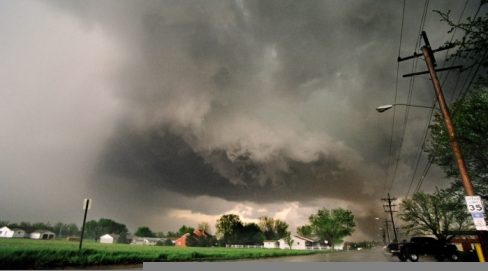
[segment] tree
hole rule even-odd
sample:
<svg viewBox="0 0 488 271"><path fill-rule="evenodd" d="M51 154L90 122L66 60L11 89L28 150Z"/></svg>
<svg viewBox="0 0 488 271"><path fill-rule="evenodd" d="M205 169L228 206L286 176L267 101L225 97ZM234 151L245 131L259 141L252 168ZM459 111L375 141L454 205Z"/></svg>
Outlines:
<svg viewBox="0 0 488 271"><path fill-rule="evenodd" d="M294 240L292 238L290 233L288 231L288 234L283 238L285 242L289 247L291 249L294 242Z"/></svg>
<svg viewBox="0 0 488 271"><path fill-rule="evenodd" d="M457 102L453 104L452 109L455 113L452 117L454 126L455 126L459 143L461 145L464 158L476 193L486 200L488 199L488 88L481 88L474 91L462 101ZM450 146L448 135L442 117L437 113L435 119L431 127L431 139L426 150L433 162L441 167L447 176L458 179L452 185L462 191L462 184L456 162Z"/></svg>
<svg viewBox="0 0 488 271"><path fill-rule="evenodd" d="M135 236L142 237L155 237L155 235L153 231L148 227L146 226L141 226L143 227L139 227L134 234Z"/></svg>
<svg viewBox="0 0 488 271"><path fill-rule="evenodd" d="M466 63L472 63L467 68L473 68L474 73L469 87L457 102L453 103L451 107L453 122L457 135L475 192L487 201L488 197L488 82L486 77L488 64L488 13L482 13L476 17L468 17L464 22L456 23L450 18L450 12L435 11L441 16L442 20L448 23L451 27L450 31L459 30L463 32L462 38L454 41L458 48L450 58L458 58ZM432 161L443 169L447 177L452 177L457 180L453 183L453 188L464 191L448 139L448 135L441 117L438 113L431 128L431 139L426 149ZM481 0L477 14L481 8L488 3L488 0Z"/></svg>
<svg viewBox="0 0 488 271"><path fill-rule="evenodd" d="M197 228L202 231L208 233L210 232L210 226L208 222L203 222L199 223Z"/></svg>
<svg viewBox="0 0 488 271"><path fill-rule="evenodd" d="M467 17L465 22L455 23L450 17L450 11L446 12L434 11L441 16L441 20L446 21L451 28L448 33L450 33L456 29L463 31L464 33L461 39L457 39L452 43L458 45L458 50L454 53L452 57L457 57L464 59L474 60L474 65L478 64L482 67L488 67L488 60L487 56L488 52L488 12L481 16L473 17ZM478 8L481 9L484 5L488 4L488 0L481 0Z"/></svg>
<svg viewBox="0 0 488 271"><path fill-rule="evenodd" d="M324 209L318 210L318 213L310 216L309 219L313 234L320 238L321 243L326 240L331 244L333 249L335 243L341 242L343 237L350 235L354 230L355 224L353 215L351 211L340 208L331 210Z"/></svg>
<svg viewBox="0 0 488 271"><path fill-rule="evenodd" d="M278 219L274 219L270 217L264 216L263 216L259 218L259 226L261 230L264 234L266 239L269 240L276 240L285 237L289 226L287 223L283 221Z"/></svg>
<svg viewBox="0 0 488 271"><path fill-rule="evenodd" d="M243 227L243 225L238 215L232 214L228 214L226 215L222 215L217 221L216 227L218 236L220 241L224 244L231 244L237 240L237 234L239 230Z"/></svg>
<svg viewBox="0 0 488 271"><path fill-rule="evenodd" d="M311 237L312 235L312 227L309 225L302 225L304 226L297 227L297 234L298 234L304 237Z"/></svg>
<svg viewBox="0 0 488 271"><path fill-rule="evenodd" d="M178 237L183 235L187 233L192 233L194 232L194 228L192 227L188 227L190 226L183 225L183 227L182 225L178 231Z"/></svg>
<svg viewBox="0 0 488 271"><path fill-rule="evenodd" d="M85 227L86 238L92 238L98 240L100 236L104 234L111 233L121 235L126 235L128 231L126 225L116 222L113 220L105 218L101 218L97 221L93 220L86 222Z"/></svg>
<svg viewBox="0 0 488 271"><path fill-rule="evenodd" d="M265 238L264 234L256 223L248 223L242 227L238 227L236 231L236 239L235 244L250 245L262 245Z"/></svg>
<svg viewBox="0 0 488 271"><path fill-rule="evenodd" d="M432 194L428 194L421 192L417 192L410 198L404 199L400 205L400 217L405 223L404 227L408 233L419 234L433 234L439 240L444 241L448 239L450 231L459 231L468 230L471 226L469 223L470 219L460 198L462 198L462 193L457 193L452 189L438 190Z"/></svg>
<svg viewBox="0 0 488 271"><path fill-rule="evenodd" d="M289 235L288 229L289 225L285 222L281 220L277 219L276 218L274 225L274 227L276 239L280 239L285 237L288 235Z"/></svg>

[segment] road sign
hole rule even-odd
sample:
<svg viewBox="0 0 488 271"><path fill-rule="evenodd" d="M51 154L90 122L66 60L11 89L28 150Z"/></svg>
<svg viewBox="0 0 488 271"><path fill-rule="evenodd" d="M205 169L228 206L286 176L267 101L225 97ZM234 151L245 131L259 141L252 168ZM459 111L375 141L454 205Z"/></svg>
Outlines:
<svg viewBox="0 0 488 271"><path fill-rule="evenodd" d="M477 230L488 230L488 228L486 224L484 210L483 204L481 198L478 196L466 196L465 198L468 211L471 215L473 220L473 222Z"/></svg>
<svg viewBox="0 0 488 271"><path fill-rule="evenodd" d="M83 210L85 210L87 206L87 201L88 203L88 210L89 210L91 209L92 199L89 199L85 198L84 201L83 206Z"/></svg>
<svg viewBox="0 0 488 271"><path fill-rule="evenodd" d="M475 212L479 212L484 213L483 202L482 204L481 197L479 196L467 196L465 197L467 208L468 208L468 212L472 213Z"/></svg>

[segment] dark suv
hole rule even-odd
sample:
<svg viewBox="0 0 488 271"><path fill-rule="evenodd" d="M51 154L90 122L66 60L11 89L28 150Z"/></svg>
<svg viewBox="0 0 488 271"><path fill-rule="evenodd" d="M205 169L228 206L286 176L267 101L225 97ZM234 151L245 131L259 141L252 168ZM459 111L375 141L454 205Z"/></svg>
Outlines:
<svg viewBox="0 0 488 271"><path fill-rule="evenodd" d="M442 261L446 258L451 261L459 261L459 256L458 251L455 245L440 241L434 238L430 237L412 237L409 243L405 243L400 245L400 250L398 254L397 254L400 260L403 261L409 260L413 262L419 261L419 255L431 255L435 257L438 261Z"/></svg>

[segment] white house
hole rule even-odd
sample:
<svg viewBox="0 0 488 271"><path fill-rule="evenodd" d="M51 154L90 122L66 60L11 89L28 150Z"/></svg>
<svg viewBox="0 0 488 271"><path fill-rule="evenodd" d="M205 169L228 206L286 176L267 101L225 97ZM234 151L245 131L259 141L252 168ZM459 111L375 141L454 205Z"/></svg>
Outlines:
<svg viewBox="0 0 488 271"><path fill-rule="evenodd" d="M266 240L262 243L264 243L264 248L279 248L280 246L280 244L278 240Z"/></svg>
<svg viewBox="0 0 488 271"><path fill-rule="evenodd" d="M55 233L51 232L52 231L43 230L39 230L34 232L33 231L30 235L30 238L33 239L39 239L46 240L50 240L55 238Z"/></svg>
<svg viewBox="0 0 488 271"><path fill-rule="evenodd" d="M309 238L297 235L292 235L291 237L293 241L291 248L292 249L300 250L317 249L321 249L321 247L318 242ZM281 239L277 242L279 242L279 248L284 249L288 249L291 247L283 240L285 239Z"/></svg>
<svg viewBox="0 0 488 271"><path fill-rule="evenodd" d="M100 243L110 244L117 243L118 239L119 239L119 235L115 234L105 234L100 237Z"/></svg>
<svg viewBox="0 0 488 271"><path fill-rule="evenodd" d="M156 245L159 241L163 242L164 240L163 238L145 237L134 237L132 240L131 244L142 245Z"/></svg>
<svg viewBox="0 0 488 271"><path fill-rule="evenodd" d="M21 229L15 228L16 229L11 229L6 226L0 228L0 237L5 238L21 238L25 237L25 231Z"/></svg>

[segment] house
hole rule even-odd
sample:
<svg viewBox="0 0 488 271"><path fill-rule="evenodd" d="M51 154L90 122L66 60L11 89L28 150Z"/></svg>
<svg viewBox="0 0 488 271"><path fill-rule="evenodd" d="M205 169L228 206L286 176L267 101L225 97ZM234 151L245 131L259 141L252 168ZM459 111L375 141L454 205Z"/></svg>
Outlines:
<svg viewBox="0 0 488 271"><path fill-rule="evenodd" d="M280 244L278 240L266 240L262 242L264 243L264 248L279 248Z"/></svg>
<svg viewBox="0 0 488 271"><path fill-rule="evenodd" d="M100 240L100 243L110 244L117 243L120 237L120 235L114 234L104 234L106 235L102 235L99 240Z"/></svg>
<svg viewBox="0 0 488 271"><path fill-rule="evenodd" d="M54 233L50 231L44 230L38 230L36 231L35 231L30 234L30 238L33 239L51 240L55 238L55 233Z"/></svg>
<svg viewBox="0 0 488 271"><path fill-rule="evenodd" d="M163 238L149 237L137 237L135 235L132 239L131 244L140 245L150 245L154 246L155 245L159 242L163 242L164 240Z"/></svg>
<svg viewBox="0 0 488 271"><path fill-rule="evenodd" d="M291 238L293 241L292 245L291 245L291 249L301 250L318 249L322 249L318 241L305 237L298 235L292 235ZM281 239L277 241L279 242L279 248L284 249L289 249L290 247L284 240L285 239Z"/></svg>
<svg viewBox="0 0 488 271"><path fill-rule="evenodd" d="M190 234L191 233L186 233L176 240L174 244L179 247L186 247L187 245L187 239L191 236L192 236L198 239L201 238L205 238L210 236L210 234L200 229L196 229Z"/></svg>
<svg viewBox="0 0 488 271"><path fill-rule="evenodd" d="M21 238L25 237L25 231L21 229L17 228L15 228L11 229L6 226L0 228L0 237L5 238Z"/></svg>

